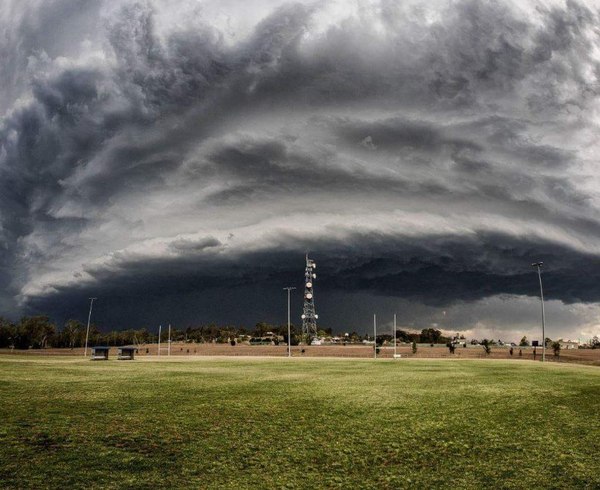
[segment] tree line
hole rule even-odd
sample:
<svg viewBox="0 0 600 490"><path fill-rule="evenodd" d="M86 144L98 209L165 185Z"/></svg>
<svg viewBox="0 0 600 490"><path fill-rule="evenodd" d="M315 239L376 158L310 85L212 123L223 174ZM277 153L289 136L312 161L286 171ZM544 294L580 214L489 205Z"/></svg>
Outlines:
<svg viewBox="0 0 600 490"><path fill-rule="evenodd" d="M23 317L17 322L12 322L0 316L0 348L30 349L55 348L76 348L85 346L86 325L77 320L70 319L60 328L45 315ZM193 325L182 328L171 328L171 340L175 342L193 342L197 343L212 342L222 343L235 342L242 338L253 337L264 337L270 334L286 343L288 332L287 325L276 325L265 322L260 322L252 327L210 324L206 325ZM158 328L145 328L103 331L97 325L91 324L89 332L88 345L106 345L110 346L139 345L159 342ZM412 344L451 344L466 341L465 337L457 333L454 337L446 337L439 329L426 328L418 332L411 332L400 329L396 330L396 341ZM355 331L342 335L342 342L355 343L374 339L367 333L362 335ZM291 324L291 345L297 345L302 339L300 326ZM377 345L393 341L393 334L379 334L376 340ZM318 333L318 337L333 336L332 328L321 328ZM589 343L588 348L600 348L600 339L596 336ZM165 343L168 339L168 328L163 327L160 340ZM485 341L470 340L475 344L496 345L495 341ZM525 336L520 342L521 346L529 346L528 340ZM547 338L547 346L552 341Z"/></svg>
<svg viewBox="0 0 600 490"><path fill-rule="evenodd" d="M12 322L0 316L0 348L30 349L55 348L76 348L85 346L87 326L78 320L70 319L60 328L45 315L22 317L18 322ZM224 343L235 341L241 337L263 337L270 334L287 342L287 325L276 325L261 322L250 328L235 326L221 326L214 324L191 326L184 328L171 328L171 341L176 342L194 342L198 343L211 342ZM158 328L151 329L146 328L102 331L96 324L91 324L88 336L88 345L106 345L111 346L138 345L157 343L159 339ZM300 342L300 327L291 325L292 343ZM167 342L169 334L167 326L163 326L160 337L161 342ZM330 327L318 331L321 336L333 335Z"/></svg>
<svg viewBox="0 0 600 490"><path fill-rule="evenodd" d="M30 349L57 348L79 348L84 346L87 328L85 324L75 319L70 319L60 328L47 316L39 315L22 317L18 322L12 322L0 316L0 348ZM265 322L259 322L253 328L227 325L223 326L212 324L171 329L171 341L176 342L189 342L202 343L207 342L226 343L249 337L263 337L271 334L275 338L287 343L288 330L287 325L276 325ZM110 346L139 345L159 342L158 328L146 328L102 331L96 324L91 324L88 336L88 345L106 345ZM397 341L411 343L445 343L450 339L443 336L440 330L429 328L418 333L396 330ZM343 342L360 342L373 339L368 333L363 335L354 331L342 336ZM301 327L291 324L291 343L295 345L306 340L301 338ZM380 334L376 340L378 345L392 341L394 336L387 334ZM331 328L321 328L318 333L318 337L334 336ZM168 329L165 325L162 329L160 340L165 343L168 339Z"/></svg>

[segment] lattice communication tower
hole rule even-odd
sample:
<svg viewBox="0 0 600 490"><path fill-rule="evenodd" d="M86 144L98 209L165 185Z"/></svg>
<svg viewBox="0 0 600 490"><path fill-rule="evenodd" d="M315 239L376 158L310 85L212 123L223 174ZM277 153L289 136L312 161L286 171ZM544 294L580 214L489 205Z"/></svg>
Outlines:
<svg viewBox="0 0 600 490"><path fill-rule="evenodd" d="M316 264L314 260L309 259L308 254L306 256L305 283L303 309L302 320L302 333L307 342L310 343L313 337L317 337L317 322L318 316L315 311L314 294L314 281L316 278L316 274L314 271L316 268Z"/></svg>

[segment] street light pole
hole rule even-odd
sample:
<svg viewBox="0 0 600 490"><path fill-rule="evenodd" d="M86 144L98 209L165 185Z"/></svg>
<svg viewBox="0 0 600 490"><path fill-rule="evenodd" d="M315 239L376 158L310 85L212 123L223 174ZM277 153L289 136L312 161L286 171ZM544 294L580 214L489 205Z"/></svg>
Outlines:
<svg viewBox="0 0 600 490"><path fill-rule="evenodd" d="M378 358L377 357L377 352L376 333L376 314L374 314L374 359Z"/></svg>
<svg viewBox="0 0 600 490"><path fill-rule="evenodd" d="M291 357L291 331L290 310L290 294L291 290L295 290L297 288L295 287L285 287L284 290L287 290L287 298L288 314L287 318L288 326L288 357Z"/></svg>
<svg viewBox="0 0 600 490"><path fill-rule="evenodd" d="M541 267L543 266L543 262L532 263L531 266L537 268L540 288L541 305L542 321L542 335L543 339L542 354L542 362L545 362L546 341L545 332L545 319L544 300L542 283L541 274Z"/></svg>
<svg viewBox="0 0 600 490"><path fill-rule="evenodd" d="M97 298L89 298L90 300L90 305L88 319L86 333L85 344L84 353L84 357L87 357L87 353L88 343L90 324L92 311L93 303Z"/></svg>

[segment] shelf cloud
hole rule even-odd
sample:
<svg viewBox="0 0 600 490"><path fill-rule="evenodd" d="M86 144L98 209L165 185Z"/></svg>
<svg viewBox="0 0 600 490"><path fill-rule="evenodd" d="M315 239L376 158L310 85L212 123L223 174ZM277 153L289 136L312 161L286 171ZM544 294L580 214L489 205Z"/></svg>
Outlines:
<svg viewBox="0 0 600 490"><path fill-rule="evenodd" d="M88 1L42 0L24 3L10 0L0 6L1 54L0 80L0 313L9 316L47 312L60 321L83 315L88 295L98 296L99 322L114 328L166 323L250 323L284 319L282 286L302 284L303 256L308 250L320 266L315 291L321 322L338 330L366 329L371 312L397 313L408 329L436 325L445 330L507 336L536 331L538 320L538 283L530 262L544 260L545 293L550 301L549 330L556 336L586 337L598 332L600 255L598 149L600 74L600 12L595 2L485 2L470 0L419 2L367 1L349 2L219 1Z"/></svg>

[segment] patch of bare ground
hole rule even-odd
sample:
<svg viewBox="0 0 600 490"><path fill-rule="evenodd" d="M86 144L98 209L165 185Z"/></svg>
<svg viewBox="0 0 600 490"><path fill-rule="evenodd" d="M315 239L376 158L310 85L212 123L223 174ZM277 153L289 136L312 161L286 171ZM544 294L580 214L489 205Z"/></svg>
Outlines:
<svg viewBox="0 0 600 490"><path fill-rule="evenodd" d="M398 346L396 352L403 358L444 359L483 359L532 360L541 361L541 349L538 348L534 357L534 349L525 347L514 347L512 356L509 348L502 346L492 346L490 355L486 355L482 346L470 346L457 349L452 355L447 348L442 346L419 346L414 355L411 346L403 344ZM198 356L228 356L287 357L287 345L250 345L242 343L236 345L211 343L193 343L173 342L170 355L178 358ZM373 345L353 344L334 344L317 346L292 346L292 357L373 358ZM600 349L583 349L563 350L559 357L554 356L549 348L546 353L546 360L552 362L565 362L587 364L600 366ZM83 356L83 348L69 349L33 349L24 351L5 349L0 349L1 354L25 354L35 356ZM158 344L147 344L138 346L137 358L158 358ZM393 358L394 350L392 346L385 346L380 349L378 358ZM162 344L160 357L165 357L169 354L167 348ZM117 355L117 347L111 347L109 356L114 359Z"/></svg>

